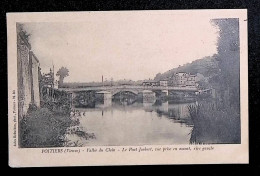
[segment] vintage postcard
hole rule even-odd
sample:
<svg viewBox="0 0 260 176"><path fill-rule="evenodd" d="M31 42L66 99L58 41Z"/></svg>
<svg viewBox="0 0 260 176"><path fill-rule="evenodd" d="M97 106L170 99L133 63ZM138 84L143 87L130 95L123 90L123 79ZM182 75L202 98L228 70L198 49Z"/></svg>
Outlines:
<svg viewBox="0 0 260 176"><path fill-rule="evenodd" d="M121 165L196 164L249 163L248 138L248 72L247 31L247 9L238 10L184 10L69 12L7 13L8 53L9 163L11 167Z"/></svg>

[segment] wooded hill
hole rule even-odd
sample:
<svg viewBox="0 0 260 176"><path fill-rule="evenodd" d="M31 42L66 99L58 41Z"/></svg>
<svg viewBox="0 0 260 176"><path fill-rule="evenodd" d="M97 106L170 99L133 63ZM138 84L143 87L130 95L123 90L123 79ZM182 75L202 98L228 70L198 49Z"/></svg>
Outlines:
<svg viewBox="0 0 260 176"><path fill-rule="evenodd" d="M183 65L176 68L174 68L164 73L159 73L155 76L154 80L160 80L164 79L171 78L174 73L180 72L184 72L193 74L197 74L199 73L203 75L205 77L211 77L214 72L215 74L216 69L218 69L218 64L215 58L217 56L215 55L211 56L208 56L201 59L196 60L191 63L188 63Z"/></svg>

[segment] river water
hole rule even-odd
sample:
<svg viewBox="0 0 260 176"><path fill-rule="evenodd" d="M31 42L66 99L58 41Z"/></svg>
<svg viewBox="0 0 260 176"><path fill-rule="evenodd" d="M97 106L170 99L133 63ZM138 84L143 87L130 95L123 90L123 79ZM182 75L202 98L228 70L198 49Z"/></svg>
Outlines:
<svg viewBox="0 0 260 176"><path fill-rule="evenodd" d="M78 128L86 133L92 134L96 137L87 139L75 134L67 134L67 139L71 142L77 143L83 146L92 146L105 145L109 146L134 145L160 145L183 144L189 144L192 129L190 120L188 114L187 103L181 104L170 104L167 102L154 102L134 103L130 105L126 103L117 103L109 101L102 104L96 104L94 108L75 108L76 114L76 118L80 121Z"/></svg>

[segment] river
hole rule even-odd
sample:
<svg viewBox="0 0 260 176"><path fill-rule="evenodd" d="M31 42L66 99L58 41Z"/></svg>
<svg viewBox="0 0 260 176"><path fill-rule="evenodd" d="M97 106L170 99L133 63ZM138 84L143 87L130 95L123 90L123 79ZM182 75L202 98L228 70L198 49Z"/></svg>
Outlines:
<svg viewBox="0 0 260 176"><path fill-rule="evenodd" d="M140 103L136 102L129 105L126 103L119 103L108 101L103 104L97 104L91 108L75 108L76 114L71 114L80 121L77 128L88 134L94 134L95 137L87 139L73 133L67 134L66 138L71 142L77 143L81 146L112 146L135 145L160 145L183 144L189 144L192 129L190 120L188 114L187 103L179 104L170 104L167 102L146 102Z"/></svg>

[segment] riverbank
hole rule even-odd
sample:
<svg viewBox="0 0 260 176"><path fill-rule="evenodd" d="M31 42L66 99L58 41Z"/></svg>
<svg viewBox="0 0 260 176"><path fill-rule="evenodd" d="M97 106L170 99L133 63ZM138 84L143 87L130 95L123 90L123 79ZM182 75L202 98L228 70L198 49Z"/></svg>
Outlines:
<svg viewBox="0 0 260 176"><path fill-rule="evenodd" d="M65 139L64 137L67 129L69 127L77 124L78 122L70 118L69 114L60 113L51 111L47 108L41 108L30 112L21 120L20 125L20 143L21 147L29 148L42 147L60 147L64 145Z"/></svg>
<svg viewBox="0 0 260 176"><path fill-rule="evenodd" d="M233 108L226 108L222 105L214 103L198 103L200 104L189 105L188 107L189 113L193 123L193 127L190 140L190 143L201 144L213 144L217 143L221 144L238 144L241 142L240 127L240 115L239 111L238 111Z"/></svg>

